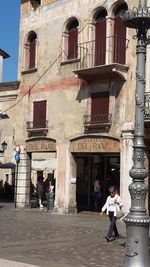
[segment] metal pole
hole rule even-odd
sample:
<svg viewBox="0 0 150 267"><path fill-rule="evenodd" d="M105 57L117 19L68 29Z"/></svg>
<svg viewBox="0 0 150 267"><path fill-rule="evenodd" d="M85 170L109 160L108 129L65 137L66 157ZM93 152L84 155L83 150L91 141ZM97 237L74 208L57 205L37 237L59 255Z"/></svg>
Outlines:
<svg viewBox="0 0 150 267"><path fill-rule="evenodd" d="M135 102L135 129L134 134L133 157L133 166L129 173L133 181L129 186L129 190L131 197L131 206L129 214L125 217L124 221L126 225L126 249L123 267L150 267L149 244L149 231L150 217L146 214L145 202L148 188L144 181L148 174L148 173L144 166L145 151L144 138L144 103L145 81L145 69L146 51L147 31L150 26L150 15L146 5L146 1L142 0L139 3L139 7L133 11L128 11L122 16L125 23L127 27L131 28L135 28L137 31L137 43L136 50L137 58L136 79Z"/></svg>
<svg viewBox="0 0 150 267"><path fill-rule="evenodd" d="M14 200L15 208L17 207L17 193L18 179L18 164L17 162L16 168L15 181L15 190L14 194L15 192L14 196Z"/></svg>

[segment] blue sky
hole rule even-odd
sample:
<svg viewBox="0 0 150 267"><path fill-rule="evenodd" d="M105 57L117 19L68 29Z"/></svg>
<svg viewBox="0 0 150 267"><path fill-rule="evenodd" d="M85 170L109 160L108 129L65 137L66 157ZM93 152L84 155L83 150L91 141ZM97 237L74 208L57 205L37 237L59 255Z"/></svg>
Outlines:
<svg viewBox="0 0 150 267"><path fill-rule="evenodd" d="M12 81L17 80L17 76L18 58L18 49L19 33L19 29L20 9L20 4L21 0L10 0L8 1L4 0L0 0L1 5L0 10L0 23L1 27L0 34L0 48L2 49L10 55L10 58L4 60L3 71L3 82L8 81Z"/></svg>

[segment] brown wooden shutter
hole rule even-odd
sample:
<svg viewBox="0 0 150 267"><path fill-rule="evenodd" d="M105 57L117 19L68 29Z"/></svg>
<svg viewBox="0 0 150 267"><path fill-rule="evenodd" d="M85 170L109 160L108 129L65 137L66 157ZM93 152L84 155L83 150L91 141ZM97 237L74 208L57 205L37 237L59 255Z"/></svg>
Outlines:
<svg viewBox="0 0 150 267"><path fill-rule="evenodd" d="M68 43L68 59L72 59L77 58L77 53L78 37L78 29L76 28L71 29L69 30Z"/></svg>
<svg viewBox="0 0 150 267"><path fill-rule="evenodd" d="M91 96L92 103L91 101L91 121L96 122L96 121L103 122L107 122L109 117L109 92L103 92L99 93L93 94Z"/></svg>
<svg viewBox="0 0 150 267"><path fill-rule="evenodd" d="M44 101L37 101L36 103L36 101L32 104L34 105L33 108L33 127L36 128L45 128L46 126L46 100L42 100Z"/></svg>
<svg viewBox="0 0 150 267"><path fill-rule="evenodd" d="M122 19L118 16L117 15L115 19L114 30L114 62L116 63L125 64L126 58L126 28L122 21Z"/></svg>
<svg viewBox="0 0 150 267"><path fill-rule="evenodd" d="M96 39L95 44L95 66L100 65L106 64L105 63L106 46L106 20L104 19L102 20L101 20L96 23L95 34Z"/></svg>
<svg viewBox="0 0 150 267"><path fill-rule="evenodd" d="M35 61L36 47L36 41L34 40L35 41L31 41L30 44L30 49L29 54L30 52L29 57L29 69L35 68Z"/></svg>

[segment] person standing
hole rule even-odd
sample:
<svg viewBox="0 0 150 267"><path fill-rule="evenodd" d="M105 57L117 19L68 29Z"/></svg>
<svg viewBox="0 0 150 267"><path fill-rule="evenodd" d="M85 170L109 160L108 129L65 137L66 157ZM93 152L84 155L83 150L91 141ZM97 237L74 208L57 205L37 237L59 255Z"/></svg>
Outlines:
<svg viewBox="0 0 150 267"><path fill-rule="evenodd" d="M94 183L94 203L95 211L100 211L102 193L101 195L101 187L100 180L97 178L99 177L97 177Z"/></svg>
<svg viewBox="0 0 150 267"><path fill-rule="evenodd" d="M37 185L36 189L38 197L39 205L40 208L43 208L42 200L45 190L43 181L43 177L39 176L41 177L38 177Z"/></svg>
<svg viewBox="0 0 150 267"><path fill-rule="evenodd" d="M107 216L108 215L110 220L110 224L106 238L107 242L113 241L114 239L119 238L119 235L118 230L116 224L117 219L119 214L119 209L123 207L122 202L120 197L116 192L116 188L113 186L112 185L109 189L109 194L110 194L107 198L106 202L102 208L100 215L103 215L106 209ZM113 239L112 235L114 231L115 236Z"/></svg>

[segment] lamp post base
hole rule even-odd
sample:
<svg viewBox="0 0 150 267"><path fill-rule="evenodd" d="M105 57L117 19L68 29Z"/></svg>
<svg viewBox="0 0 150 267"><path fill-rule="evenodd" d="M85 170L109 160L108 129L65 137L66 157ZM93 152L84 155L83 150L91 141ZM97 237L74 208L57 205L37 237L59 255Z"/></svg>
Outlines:
<svg viewBox="0 0 150 267"><path fill-rule="evenodd" d="M126 224L127 237L128 237L126 241L126 248L125 257L123 265L123 267L149 267L150 265L149 241L149 228L150 220L149 216L146 215L140 216L130 213L125 217L124 221Z"/></svg>

